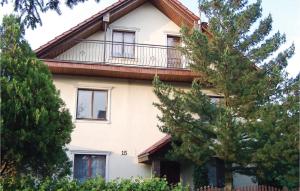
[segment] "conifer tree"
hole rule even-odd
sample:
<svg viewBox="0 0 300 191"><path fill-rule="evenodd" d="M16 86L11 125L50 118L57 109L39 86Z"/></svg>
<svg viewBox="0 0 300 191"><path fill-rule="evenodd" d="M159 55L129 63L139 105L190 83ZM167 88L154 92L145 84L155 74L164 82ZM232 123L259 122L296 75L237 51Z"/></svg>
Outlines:
<svg viewBox="0 0 300 191"><path fill-rule="evenodd" d="M64 3L67 7L72 8L77 5L77 4L86 2L86 0L64 0L66 1L58 0L15 0L11 1L5 0L0 0L0 6L3 8L7 8L7 5L13 4L14 11L18 14L22 24L27 27L31 27L32 29L36 28L38 24L42 26L42 19L40 15L40 13L44 13L50 10L54 11L59 14L62 14L61 9L61 4L63 4ZM97 3L100 0L96 0Z"/></svg>
<svg viewBox="0 0 300 191"><path fill-rule="evenodd" d="M161 131L170 134L174 140L173 147L173 152L177 154L182 155L198 164L202 165L213 157L223 160L225 165L225 191L233 190L233 173L239 173L251 175L255 175L260 183L291 187L297 185L299 152L298 144L299 106L299 79L288 79L285 69L288 63L288 59L294 54L294 45L279 53L275 53L286 40L285 36L278 32L271 36L272 22L271 15L261 19L262 13L261 0L249 5L248 0L201 0L198 5L208 19L209 27L204 32L197 30L182 29L182 39L184 47L179 49L190 61L190 68L200 76L193 81L190 91L180 90L162 82L156 77L154 81L154 91L160 101L155 104L162 113L159 118L162 123L159 127ZM218 104L213 103L208 96L200 91L205 88L210 88L223 97Z"/></svg>
<svg viewBox="0 0 300 191"><path fill-rule="evenodd" d="M59 93L56 89L53 83L51 74L46 65L37 59L24 37L24 30L20 25L18 19L12 15L4 17L2 26L0 28L0 59L1 75L0 79L1 85L1 116L0 120L1 134L1 177L13 177L25 175L31 175L40 178L48 176L57 177L67 175L70 171L70 163L66 154L66 145L71 141L71 133L74 128L69 111L65 107L63 100L59 97Z"/></svg>

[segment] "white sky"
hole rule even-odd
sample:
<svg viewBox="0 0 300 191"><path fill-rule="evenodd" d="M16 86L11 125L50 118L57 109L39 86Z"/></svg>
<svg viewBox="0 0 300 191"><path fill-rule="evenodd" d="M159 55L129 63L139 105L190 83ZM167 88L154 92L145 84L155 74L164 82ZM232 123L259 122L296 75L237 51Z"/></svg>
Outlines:
<svg viewBox="0 0 300 191"><path fill-rule="evenodd" d="M88 1L80 4L71 9L63 5L61 7L62 15L59 15L55 12L49 11L45 14L41 14L43 25L36 28L35 30L27 29L25 38L27 39L33 49L35 49L74 26L118 0L100 0L100 4L92 0ZM293 76L297 75L300 71L300 8L300 0L263 0L262 6L264 17L270 13L271 13L273 18L273 33L279 31L286 34L287 38L287 43L281 48L283 49L289 46L294 42L296 49L295 54L292 59L290 59L287 69L289 73ZM197 0L179 0L186 6L198 16ZM10 4L0 8L0 22L2 20L3 15L8 14L12 12L12 1L8 0Z"/></svg>

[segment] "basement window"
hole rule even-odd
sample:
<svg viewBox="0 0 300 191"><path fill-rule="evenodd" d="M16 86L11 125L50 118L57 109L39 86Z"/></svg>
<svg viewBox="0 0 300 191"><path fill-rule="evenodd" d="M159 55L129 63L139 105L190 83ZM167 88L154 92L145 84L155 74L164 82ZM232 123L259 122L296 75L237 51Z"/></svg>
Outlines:
<svg viewBox="0 0 300 191"><path fill-rule="evenodd" d="M99 177L99 176L105 179L106 167L106 155L99 155L81 154L75 154L74 157L74 179L78 180L79 182L83 182L88 179L91 178Z"/></svg>

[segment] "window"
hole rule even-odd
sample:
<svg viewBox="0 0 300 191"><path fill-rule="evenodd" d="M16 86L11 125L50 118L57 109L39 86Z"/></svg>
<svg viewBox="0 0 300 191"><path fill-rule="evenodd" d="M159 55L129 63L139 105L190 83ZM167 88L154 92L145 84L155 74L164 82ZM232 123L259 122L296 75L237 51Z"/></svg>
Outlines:
<svg viewBox="0 0 300 191"><path fill-rule="evenodd" d="M181 57L181 52L175 47L180 45L181 41L180 37L176 36L172 36L168 35L167 38L167 47L168 45L167 54L167 60L168 64L167 66L171 68L182 68Z"/></svg>
<svg viewBox="0 0 300 191"><path fill-rule="evenodd" d="M133 58L134 58L135 52L135 32L121 31L113 31L113 37L112 56L114 57Z"/></svg>
<svg viewBox="0 0 300 191"><path fill-rule="evenodd" d="M225 173L225 168L224 161L220 159L214 157L209 160L207 164L207 168L208 172L207 173L209 185L210 185L217 187L224 187L225 181L225 176L224 171Z"/></svg>
<svg viewBox="0 0 300 191"><path fill-rule="evenodd" d="M212 103L216 105L219 105L221 101L222 97L214 96L210 96L211 102Z"/></svg>
<svg viewBox="0 0 300 191"><path fill-rule="evenodd" d="M82 182L89 178L93 178L97 176L101 176L101 177L105 178L106 166L106 155L95 155L79 154L75 154L74 157L74 178L81 182Z"/></svg>
<svg viewBox="0 0 300 191"><path fill-rule="evenodd" d="M107 120L107 113L108 95L108 91L106 90L95 90L79 89L78 92L77 105L77 109L76 118L79 119L84 119L103 120Z"/></svg>

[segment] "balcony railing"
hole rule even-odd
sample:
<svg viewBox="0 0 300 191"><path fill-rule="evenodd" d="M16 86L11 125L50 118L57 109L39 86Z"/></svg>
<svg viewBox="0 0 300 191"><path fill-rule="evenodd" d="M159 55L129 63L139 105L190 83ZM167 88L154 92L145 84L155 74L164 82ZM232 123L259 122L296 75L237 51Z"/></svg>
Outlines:
<svg viewBox="0 0 300 191"><path fill-rule="evenodd" d="M108 64L130 66L148 67L155 68L161 68L188 69L188 61L176 47L170 47L166 46L145 44L129 43L105 41L85 40L76 41L76 45L69 49L63 51L55 58L56 60L76 62L94 64Z"/></svg>

